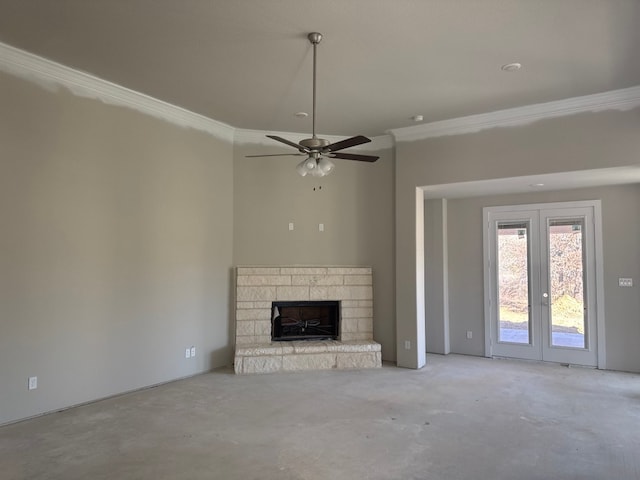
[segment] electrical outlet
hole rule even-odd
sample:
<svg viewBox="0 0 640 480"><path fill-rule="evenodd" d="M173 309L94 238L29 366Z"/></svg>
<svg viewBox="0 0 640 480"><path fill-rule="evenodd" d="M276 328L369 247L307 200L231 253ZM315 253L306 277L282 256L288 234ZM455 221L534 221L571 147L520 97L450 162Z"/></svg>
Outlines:
<svg viewBox="0 0 640 480"><path fill-rule="evenodd" d="M472 331L467 331L466 334L466 338L468 339L472 339Z"/></svg>
<svg viewBox="0 0 640 480"><path fill-rule="evenodd" d="M191 357L191 350L190 348L186 348L185 353L185 358L188 359Z"/></svg>
<svg viewBox="0 0 640 480"><path fill-rule="evenodd" d="M35 377L29 377L28 382L28 388L29 390L33 390L37 389L37 376L33 376Z"/></svg>
<svg viewBox="0 0 640 480"><path fill-rule="evenodd" d="M410 350L411 348L411 342L409 340L405 340L404 344L404 348L407 350Z"/></svg>
<svg viewBox="0 0 640 480"><path fill-rule="evenodd" d="M194 346L192 346L190 350L190 353L191 357L195 357L196 355L196 347Z"/></svg>

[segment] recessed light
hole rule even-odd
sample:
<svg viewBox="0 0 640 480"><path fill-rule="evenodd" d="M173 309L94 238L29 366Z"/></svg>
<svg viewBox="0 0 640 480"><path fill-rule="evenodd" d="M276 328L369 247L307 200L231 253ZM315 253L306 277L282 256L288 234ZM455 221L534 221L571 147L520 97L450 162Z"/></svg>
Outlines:
<svg viewBox="0 0 640 480"><path fill-rule="evenodd" d="M410 118L415 122L418 122L423 121L424 118L423 115L414 115L414 116Z"/></svg>
<svg viewBox="0 0 640 480"><path fill-rule="evenodd" d="M298 112L294 114L296 115L295 116L299 118L305 118L309 116L310 115L306 112Z"/></svg>
<svg viewBox="0 0 640 480"><path fill-rule="evenodd" d="M535 183L533 184L529 184L530 187L535 188L543 187L546 184L542 183Z"/></svg>
<svg viewBox="0 0 640 480"><path fill-rule="evenodd" d="M515 62L513 63L509 63L501 66L501 70L508 72L512 72L520 70L522 66L520 63Z"/></svg>

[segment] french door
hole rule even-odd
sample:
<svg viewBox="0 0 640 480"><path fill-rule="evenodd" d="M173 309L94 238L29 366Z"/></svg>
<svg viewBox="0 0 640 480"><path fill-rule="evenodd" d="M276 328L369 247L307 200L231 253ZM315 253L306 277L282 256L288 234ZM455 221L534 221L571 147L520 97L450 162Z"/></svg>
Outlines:
<svg viewBox="0 0 640 480"><path fill-rule="evenodd" d="M546 361L589 366L598 366L596 291L595 206L577 202L572 204L555 204L518 207L485 208L485 288L487 292L485 314L487 355Z"/></svg>

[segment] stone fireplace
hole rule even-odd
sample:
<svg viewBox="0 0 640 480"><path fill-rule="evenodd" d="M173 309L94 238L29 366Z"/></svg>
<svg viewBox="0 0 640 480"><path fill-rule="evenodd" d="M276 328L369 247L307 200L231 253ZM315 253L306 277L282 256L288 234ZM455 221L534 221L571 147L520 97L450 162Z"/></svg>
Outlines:
<svg viewBox="0 0 640 480"><path fill-rule="evenodd" d="M373 292L372 271L371 267L315 266L289 266L257 267L241 266L236 268L236 345L234 367L235 373L242 374L305 370L361 368L381 367L381 349L379 344L373 341ZM337 312L334 332L327 332L327 311L319 309L332 304ZM304 314L294 310L284 310L284 317L279 309L297 305L316 306ZM321 325L323 329L303 340L302 333ZM281 338L283 324L287 327L289 336L301 338Z"/></svg>

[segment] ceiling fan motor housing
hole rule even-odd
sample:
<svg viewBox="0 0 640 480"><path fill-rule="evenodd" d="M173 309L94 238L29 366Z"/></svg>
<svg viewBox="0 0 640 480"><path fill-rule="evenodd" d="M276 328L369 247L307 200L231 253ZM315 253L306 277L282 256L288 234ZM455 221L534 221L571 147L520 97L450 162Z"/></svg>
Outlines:
<svg viewBox="0 0 640 480"><path fill-rule="evenodd" d="M327 146L331 143L328 140L315 137L313 138L305 139L299 142L299 144L312 150L317 150Z"/></svg>

